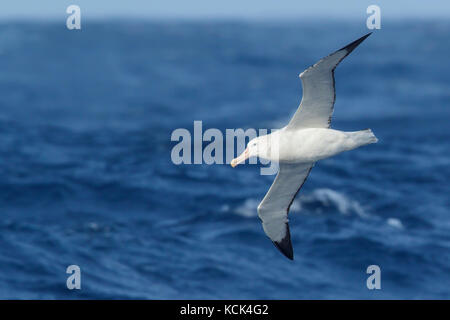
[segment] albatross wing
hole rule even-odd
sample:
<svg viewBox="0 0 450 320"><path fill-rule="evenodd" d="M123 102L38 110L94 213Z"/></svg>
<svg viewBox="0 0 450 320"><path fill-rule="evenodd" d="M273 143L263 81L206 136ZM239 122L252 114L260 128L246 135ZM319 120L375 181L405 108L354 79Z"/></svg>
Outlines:
<svg viewBox="0 0 450 320"><path fill-rule="evenodd" d="M287 129L314 128L329 128L335 100L335 88L334 71L338 64L358 46L363 41L372 33L369 33L339 50L322 59L312 66L307 69L298 76L302 79L303 95L300 105L287 127Z"/></svg>
<svg viewBox="0 0 450 320"><path fill-rule="evenodd" d="M304 183L310 171L315 163L290 164L280 163L279 171L271 187L258 207L258 214L262 222L263 228L266 234L280 251L288 258L293 260L293 252L287 216L291 205L296 195L299 191Z"/></svg>

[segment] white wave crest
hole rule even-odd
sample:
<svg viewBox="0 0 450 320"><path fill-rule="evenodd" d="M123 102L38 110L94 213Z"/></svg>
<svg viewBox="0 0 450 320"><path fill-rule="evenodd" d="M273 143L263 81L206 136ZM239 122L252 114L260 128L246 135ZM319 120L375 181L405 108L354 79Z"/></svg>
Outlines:
<svg viewBox="0 0 450 320"><path fill-rule="evenodd" d="M311 194L303 194L293 202L290 208L290 212L300 212L303 210L308 210L308 208L315 204L315 212L322 212L327 208L333 207L337 209L338 212L344 215L349 215L353 213L361 217L365 218L369 216L364 208L356 201L349 198L345 195L331 189L322 188L320 189L315 189ZM247 198L242 205L236 207L232 212L244 217L253 217L257 215L257 207L260 201L254 198ZM228 205L226 211L228 211ZM221 211L224 211L223 207Z"/></svg>
<svg viewBox="0 0 450 320"><path fill-rule="evenodd" d="M253 217L257 215L256 209L259 204L259 201L255 199L251 198L247 199L246 199L244 203L236 208L234 211L237 214L244 217Z"/></svg>
<svg viewBox="0 0 450 320"><path fill-rule="evenodd" d="M389 226L399 229L403 229L404 227L401 221L402 220L400 220L396 218L388 218L386 221Z"/></svg>
<svg viewBox="0 0 450 320"><path fill-rule="evenodd" d="M323 188L314 190L311 195L305 195L301 196L300 201L302 204L306 204L313 203L317 201L324 207L336 207L340 213L345 215L350 214L354 212L361 217L367 217L368 215L362 206L356 201L349 198L345 195L334 190L325 188Z"/></svg>

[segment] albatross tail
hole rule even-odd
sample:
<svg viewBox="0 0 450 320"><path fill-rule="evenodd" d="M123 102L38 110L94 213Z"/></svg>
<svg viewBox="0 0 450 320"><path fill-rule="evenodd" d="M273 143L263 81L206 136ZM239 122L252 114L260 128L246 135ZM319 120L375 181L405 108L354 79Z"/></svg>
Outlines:
<svg viewBox="0 0 450 320"><path fill-rule="evenodd" d="M371 129L366 129L360 131L354 132L350 132L352 139L357 147L363 146L369 144L376 143L379 141L373 133Z"/></svg>

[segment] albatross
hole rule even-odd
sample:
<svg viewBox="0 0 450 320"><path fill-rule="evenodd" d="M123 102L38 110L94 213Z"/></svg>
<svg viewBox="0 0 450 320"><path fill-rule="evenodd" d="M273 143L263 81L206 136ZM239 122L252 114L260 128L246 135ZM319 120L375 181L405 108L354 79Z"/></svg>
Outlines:
<svg viewBox="0 0 450 320"><path fill-rule="evenodd" d="M370 129L353 132L347 132L331 129L330 125L335 101L335 88L334 71L338 64L372 33L369 33L362 37L322 59L304 71L299 76L302 82L303 96L299 106L289 123L284 127L267 135L260 136L249 141L245 150L241 155L231 161L231 166L234 167L253 156L272 161L276 161L279 165L278 173L271 187L259 205L257 211L265 233L286 257L293 260L293 251L288 220L288 215L291 204L306 180L311 170L317 161L333 156L339 153L377 142L378 140Z"/></svg>

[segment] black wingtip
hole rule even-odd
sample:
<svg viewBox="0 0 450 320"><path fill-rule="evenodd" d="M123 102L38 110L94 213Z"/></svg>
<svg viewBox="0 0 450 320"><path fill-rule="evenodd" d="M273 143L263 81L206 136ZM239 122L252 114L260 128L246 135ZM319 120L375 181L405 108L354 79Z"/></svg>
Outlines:
<svg viewBox="0 0 450 320"><path fill-rule="evenodd" d="M349 54L360 44L368 37L373 33L371 32L356 40L344 47L337 51L345 50L347 51L347 55Z"/></svg>
<svg viewBox="0 0 450 320"><path fill-rule="evenodd" d="M280 241L279 242L275 241L273 241L274 245L278 248L280 252L284 254L288 259L293 260L293 249L290 234L289 226L286 222L286 234L284 238Z"/></svg>

